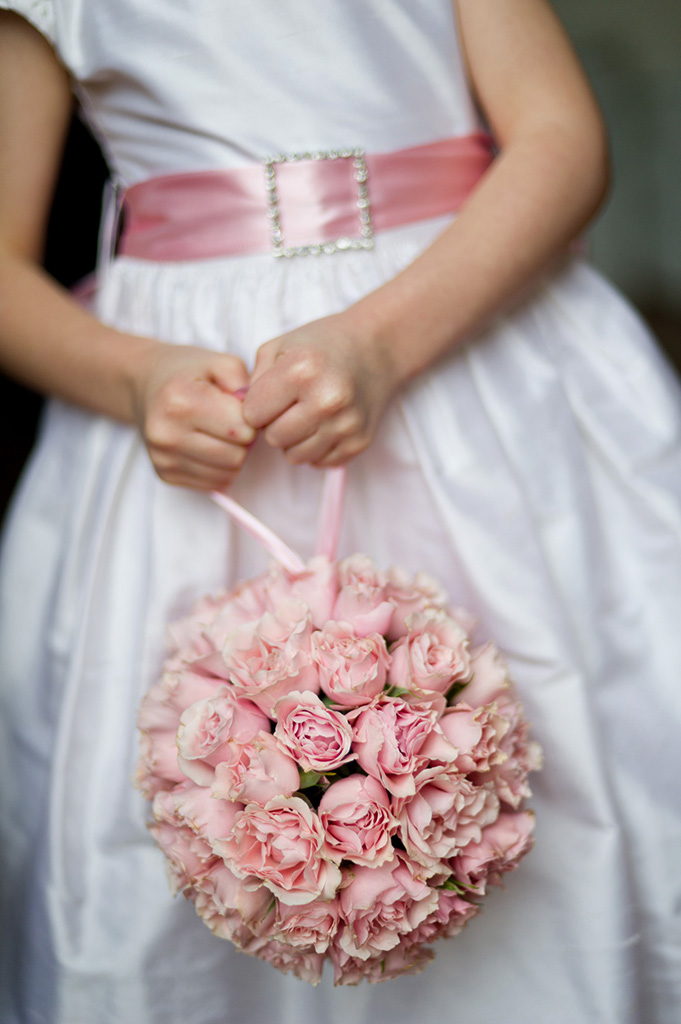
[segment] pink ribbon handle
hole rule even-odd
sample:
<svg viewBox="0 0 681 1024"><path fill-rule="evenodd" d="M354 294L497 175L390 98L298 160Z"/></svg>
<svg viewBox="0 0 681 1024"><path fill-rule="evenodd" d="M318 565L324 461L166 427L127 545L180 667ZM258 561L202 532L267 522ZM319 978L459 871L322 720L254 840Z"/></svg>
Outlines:
<svg viewBox="0 0 681 1024"><path fill-rule="evenodd" d="M333 560L336 555L341 524L346 480L345 466L326 470L322 491L315 554L324 555ZM295 574L304 571L305 563L284 541L260 520L229 496L218 492L211 492L210 497L244 529L252 536L288 571Z"/></svg>
<svg viewBox="0 0 681 1024"><path fill-rule="evenodd" d="M326 555L330 560L334 560L336 556L341 526L347 475L346 468L342 466L326 470L322 491L315 554L320 555Z"/></svg>

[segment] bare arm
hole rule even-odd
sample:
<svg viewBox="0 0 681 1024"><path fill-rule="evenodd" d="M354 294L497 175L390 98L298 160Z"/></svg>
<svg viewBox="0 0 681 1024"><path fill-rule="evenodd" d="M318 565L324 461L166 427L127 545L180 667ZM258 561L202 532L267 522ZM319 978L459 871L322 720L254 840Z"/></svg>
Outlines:
<svg viewBox="0 0 681 1024"><path fill-rule="evenodd" d="M47 42L20 17L0 11L0 360L4 370L32 387L140 428L157 472L167 481L203 489L227 486L242 463L255 431L243 421L240 401L229 393L247 384L247 371L239 359L189 346L168 346L157 340L129 335L99 323L39 268L46 222L72 106L70 80Z"/></svg>
<svg viewBox="0 0 681 1024"><path fill-rule="evenodd" d="M389 336L393 354L400 359L400 376L408 379L440 355L468 339L492 317L522 296L593 216L603 200L609 179L606 137L598 108L563 30L545 0L458 0L461 31L473 85L502 151L492 170L450 229L403 274L370 298L357 313L375 320L377 329ZM416 330L426 346L409 344Z"/></svg>
<svg viewBox="0 0 681 1024"><path fill-rule="evenodd" d="M473 85L503 152L459 216L432 245L402 273L344 313L317 322L267 344L260 351L255 381L246 400L245 415L255 426L263 426L269 443L284 449L291 461L329 465L343 462L368 446L387 402L398 388L446 353L469 341L495 315L520 299L591 218L603 199L608 181L607 145L599 112L563 30L545 0L457 0L461 31Z"/></svg>
<svg viewBox="0 0 681 1024"><path fill-rule="evenodd" d="M148 346L104 327L71 300L39 267L46 223L72 105L70 80L49 46L33 29L13 14L0 15L0 340L4 369L41 391L51 393L132 423L131 368Z"/></svg>

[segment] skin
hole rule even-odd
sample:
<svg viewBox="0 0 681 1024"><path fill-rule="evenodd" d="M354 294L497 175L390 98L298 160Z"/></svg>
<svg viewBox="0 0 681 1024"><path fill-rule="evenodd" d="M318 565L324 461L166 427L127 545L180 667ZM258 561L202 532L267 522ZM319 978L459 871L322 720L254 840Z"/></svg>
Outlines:
<svg viewBox="0 0 681 1024"><path fill-rule="evenodd" d="M291 462L325 466L342 464L369 446L388 403L408 381L473 338L495 316L522 300L599 208L608 184L607 144L599 112L565 34L545 0L457 0L457 14L472 86L503 152L455 221L401 274L342 313L318 320L260 346L252 376L237 358L124 334L96 322L36 267L71 105L69 78L47 43L18 17L0 13L0 356L7 371L30 385L139 427L157 473L167 482L202 489L223 489L232 482L258 429ZM250 383L244 403L231 393Z"/></svg>

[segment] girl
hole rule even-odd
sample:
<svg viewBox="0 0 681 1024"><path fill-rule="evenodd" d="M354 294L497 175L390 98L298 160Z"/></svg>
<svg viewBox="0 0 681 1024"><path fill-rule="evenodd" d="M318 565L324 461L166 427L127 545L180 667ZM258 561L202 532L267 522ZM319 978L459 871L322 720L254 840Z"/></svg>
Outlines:
<svg viewBox="0 0 681 1024"><path fill-rule="evenodd" d="M602 123L570 47L544 0L368 0L179 4L170 0L0 0L0 195L0 339L5 369L55 397L13 511L3 551L3 803L6 973L1 1016L6 1023L95 1024L424 1021L673 1024L679 1003L678 869L681 829L674 757L679 721L681 570L681 451L677 389L637 318L567 247L596 211L607 185L607 158ZM433 571L506 651L546 754L546 771L536 784L537 849L466 934L442 946L425 974L358 991L312 990L215 940L184 901L173 901L145 827L146 808L129 783L136 757L135 710L161 664L165 623L198 597L264 568L263 554L228 525L202 492L227 488L303 554L310 554L321 468L350 462L343 551L366 550L381 564ZM116 258L103 264L94 316L77 306L37 268L44 224L74 92L125 193L126 222ZM498 153L491 166L477 108L492 129Z"/></svg>

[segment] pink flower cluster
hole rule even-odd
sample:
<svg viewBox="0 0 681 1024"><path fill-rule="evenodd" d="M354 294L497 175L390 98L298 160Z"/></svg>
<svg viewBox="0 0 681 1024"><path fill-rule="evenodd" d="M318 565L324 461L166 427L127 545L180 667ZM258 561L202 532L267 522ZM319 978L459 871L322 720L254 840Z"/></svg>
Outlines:
<svg viewBox="0 0 681 1024"><path fill-rule="evenodd" d="M153 804L152 834L165 854L173 891L183 892L212 931L243 949L316 985L326 958L332 961L336 984L375 982L421 969L434 954L426 947L439 937L455 935L476 912L489 883L497 884L530 848L533 817L521 804L529 792L527 774L540 766L540 749L533 742L504 662L491 643L473 650L469 644L470 617L451 607L437 582L421 572L412 579L399 570L380 572L368 557L356 555L336 563L318 556L299 574L276 568L218 598L202 600L189 618L173 626L174 647L160 682L144 697L138 718L142 737L136 784Z"/></svg>

